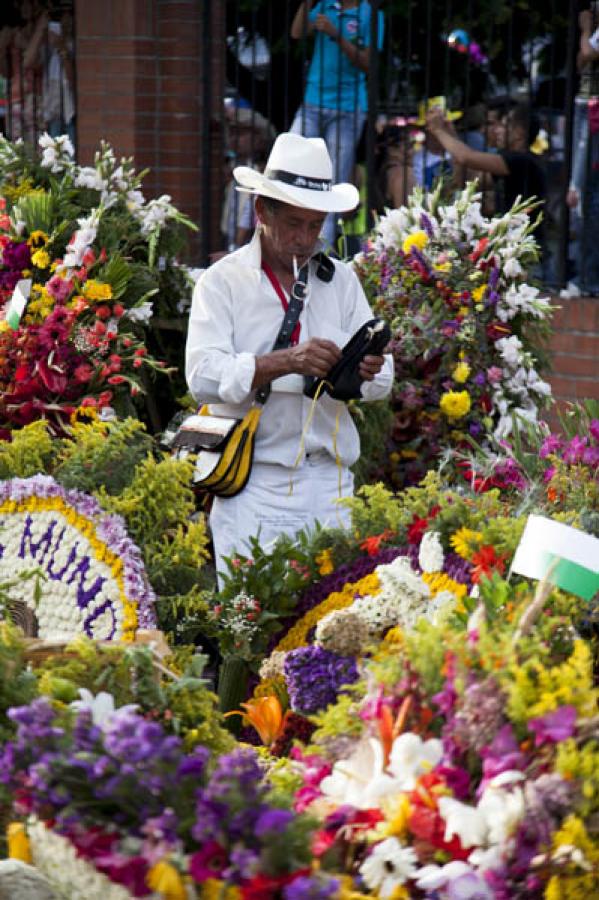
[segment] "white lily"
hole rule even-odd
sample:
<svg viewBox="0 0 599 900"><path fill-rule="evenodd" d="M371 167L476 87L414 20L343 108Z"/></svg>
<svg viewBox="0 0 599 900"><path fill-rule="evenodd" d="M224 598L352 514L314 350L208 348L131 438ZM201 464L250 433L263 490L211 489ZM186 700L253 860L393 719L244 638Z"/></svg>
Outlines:
<svg viewBox="0 0 599 900"><path fill-rule="evenodd" d="M392 792L398 792L400 788L397 781L383 771L383 751L380 741L374 737L360 741L349 758L336 762L330 775L324 778L320 784L320 790L328 798L340 804L349 804L361 810L377 806L381 798Z"/></svg>
<svg viewBox="0 0 599 900"><path fill-rule="evenodd" d="M411 790L415 787L417 778L435 768L441 760L443 755L443 746L441 740L433 738L425 741L418 735L411 732L405 732L397 737L393 744L390 755L389 770L396 778L400 790Z"/></svg>
<svg viewBox="0 0 599 900"><path fill-rule="evenodd" d="M112 694L103 691L94 696L88 689L80 688L79 693L81 700L71 702L70 707L78 711L85 710L89 710L92 716L92 720L94 724L104 730L110 725L115 716L130 712L135 712L139 708L137 704L129 704L117 708Z"/></svg>
<svg viewBox="0 0 599 900"><path fill-rule="evenodd" d="M464 848L485 845L488 836L489 826L484 814L476 807L461 802L451 797L440 797L438 805L439 811L446 824L445 840L449 841L456 835Z"/></svg>

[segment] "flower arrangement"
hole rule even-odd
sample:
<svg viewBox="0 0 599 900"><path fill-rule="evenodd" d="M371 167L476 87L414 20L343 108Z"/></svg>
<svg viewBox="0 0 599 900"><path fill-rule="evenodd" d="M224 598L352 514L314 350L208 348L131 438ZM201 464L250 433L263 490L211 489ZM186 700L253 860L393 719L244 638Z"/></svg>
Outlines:
<svg viewBox="0 0 599 900"><path fill-rule="evenodd" d="M452 899L456 897L511 898L565 897L591 890L598 877L599 854L593 827L595 776L589 763L597 748L596 689L593 682L591 647L571 628L572 599L542 586L532 601L525 586L513 590L497 576L481 581L481 604L467 624L452 616L382 640L371 658L361 662L361 677L351 691L315 718L317 729L307 750L292 750L292 768L305 779L296 796L296 806L319 816L321 824L313 845L322 870L351 877L354 892L364 897Z"/></svg>
<svg viewBox="0 0 599 900"><path fill-rule="evenodd" d="M116 161L112 149L103 143L91 168L74 164L69 138L40 138L41 162L31 156L23 145L0 142L0 423L8 432L43 416L60 431L78 407L131 409L131 398L144 393L148 375L166 368L148 350L144 326L152 316L153 299L161 289L165 269L178 271L173 254L182 243L174 237L180 225L192 226L165 197L146 202L131 160ZM182 269L177 279L170 278L170 292L176 303L191 289Z"/></svg>
<svg viewBox="0 0 599 900"><path fill-rule="evenodd" d="M46 422L34 422L13 433L11 442L0 442L0 486L32 479L29 483L39 488L54 481L61 496L70 497L87 496L82 509L69 515L92 515L94 522L103 514L107 522L120 522L119 528L107 534L106 549L116 561L122 550L134 545L138 546L147 579L157 598L152 607L162 629L172 633L178 642L193 643L207 605L204 597L212 583L208 566L208 540L203 516L196 514L195 500L191 487L190 462L174 459L161 453L141 422L133 419L103 421L93 415L91 420L77 421L70 425L64 438L53 437ZM56 587L57 579L39 579L39 590ZM50 511L41 509L41 503L51 502L39 497L36 516L50 516ZM79 539L69 523L71 538ZM92 529L92 524L81 523L81 527ZM43 546L36 554L37 559L43 552ZM35 589L34 582L30 581L30 591ZM120 538L126 529L127 540Z"/></svg>
<svg viewBox="0 0 599 900"><path fill-rule="evenodd" d="M480 441L489 433L500 439L510 433L514 416L536 422L538 410L550 395L550 387L539 375L541 338L547 331L552 304L525 280L538 255L529 214L530 202L517 203L505 216L487 220L481 213L480 195L470 183L452 204L442 205L440 189L428 195L416 188L405 207L389 211L379 221L368 247L353 262L375 312L389 320L394 331L391 345L396 367L396 381L392 401L395 416L384 454L391 467L381 472L395 488L417 482L447 446L463 445L469 435Z"/></svg>
<svg viewBox="0 0 599 900"><path fill-rule="evenodd" d="M151 628L155 626L155 615L152 608L154 595L146 577L139 550L129 538L121 518L105 516L98 503L91 496L72 491L66 491L50 477L41 475L26 479L12 479L0 483L0 512L4 518L0 536L1 568L8 575L38 569L44 585L32 579L16 581L10 592L11 600L24 602L35 611L40 637L53 640L66 640L82 632L96 639L114 639L133 640L137 627Z"/></svg>
<svg viewBox="0 0 599 900"><path fill-rule="evenodd" d="M81 858L134 897L146 897L169 881L168 898L186 898L186 884L225 895L229 886L238 898L294 897L286 891L300 878L309 880L311 819L292 811L281 787L270 786L263 767L252 750L239 748L220 756L213 766L209 766L209 752L201 746L186 754L179 738L167 733L158 722L150 721L131 706L116 707L110 695L89 695L58 712L44 697L8 712L17 727L14 739L3 746L1 782L13 792L15 810L39 846L41 822L51 829L52 835L40 837L46 858L57 834L67 839L77 854L58 849L73 883L80 879Z"/></svg>

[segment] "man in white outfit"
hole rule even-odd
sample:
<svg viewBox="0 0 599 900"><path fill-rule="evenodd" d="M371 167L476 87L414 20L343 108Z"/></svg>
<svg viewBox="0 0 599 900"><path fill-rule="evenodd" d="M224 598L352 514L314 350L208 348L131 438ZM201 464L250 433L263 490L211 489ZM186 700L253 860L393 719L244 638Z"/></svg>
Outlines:
<svg viewBox="0 0 599 900"><path fill-rule="evenodd" d="M217 571L225 571L223 558L248 553L248 537L258 535L263 546L283 533L292 534L317 522L330 525L347 524L347 512L335 502L339 497L351 495L354 484L350 468L360 453L358 433L345 404L324 394L314 401L303 394L304 375L325 376L341 355L341 349L360 326L373 317L357 276L349 265L338 261L311 259L320 248L319 235L326 213L350 211L360 200L354 185L332 183L332 163L323 140L286 133L278 136L263 173L240 166L233 173L239 189L255 195L258 224L251 242L209 267L196 284L190 316L186 352L186 377L192 395L200 403L209 403L212 415L240 417L248 410L258 389L270 383L272 391L263 409L256 437L253 467L246 488L234 498L215 498L210 517ZM298 270L309 260L307 296L289 347L272 352ZM390 392L393 378L392 356L365 356L360 365L363 400L380 399Z"/></svg>

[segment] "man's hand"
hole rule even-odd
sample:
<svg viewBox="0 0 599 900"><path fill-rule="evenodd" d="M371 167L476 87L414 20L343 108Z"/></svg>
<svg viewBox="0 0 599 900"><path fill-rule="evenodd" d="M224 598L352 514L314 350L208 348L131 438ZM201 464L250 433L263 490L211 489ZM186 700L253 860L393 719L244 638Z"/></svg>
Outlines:
<svg viewBox="0 0 599 900"><path fill-rule="evenodd" d="M382 355L378 356L366 355L360 363L359 372L363 380L368 381L372 381L381 370L384 364L384 356Z"/></svg>
<svg viewBox="0 0 599 900"><path fill-rule="evenodd" d="M314 28L326 34L335 40L338 36L337 29L330 19L325 14L319 14L314 21Z"/></svg>
<svg viewBox="0 0 599 900"><path fill-rule="evenodd" d="M304 375L325 376L331 368L341 358L341 351L335 343L329 340L317 338L312 338L307 341L289 349L288 351L291 368L291 372Z"/></svg>
<svg viewBox="0 0 599 900"><path fill-rule="evenodd" d="M445 113L438 107L432 107L426 114L426 126L427 130L434 134L440 131L444 131L448 130L448 123L445 117Z"/></svg>

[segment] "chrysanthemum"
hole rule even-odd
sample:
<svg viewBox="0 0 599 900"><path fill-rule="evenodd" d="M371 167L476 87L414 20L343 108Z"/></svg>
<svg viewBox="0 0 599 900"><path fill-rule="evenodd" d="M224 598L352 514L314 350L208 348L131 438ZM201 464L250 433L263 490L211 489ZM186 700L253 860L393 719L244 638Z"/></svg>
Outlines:
<svg viewBox="0 0 599 900"><path fill-rule="evenodd" d="M370 855L362 864L360 868L360 873L369 889L378 891L379 898L390 898L395 889L403 884L416 873L418 862L417 856L413 848L404 846L397 838L391 837L376 845Z"/></svg>
<svg viewBox="0 0 599 900"><path fill-rule="evenodd" d="M441 410L447 418L453 420L461 418L467 414L471 407L471 398L467 391L454 392L456 391L447 391L442 396L439 405Z"/></svg>

